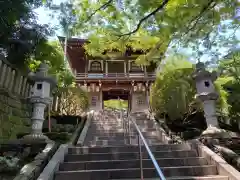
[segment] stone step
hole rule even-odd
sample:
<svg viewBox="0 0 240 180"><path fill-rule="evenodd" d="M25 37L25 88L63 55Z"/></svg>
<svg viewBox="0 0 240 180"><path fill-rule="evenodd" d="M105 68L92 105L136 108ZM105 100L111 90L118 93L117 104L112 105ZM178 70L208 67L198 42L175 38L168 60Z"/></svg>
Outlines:
<svg viewBox="0 0 240 180"><path fill-rule="evenodd" d="M149 128L143 127L139 127L140 131L143 132L156 132L157 131L156 128ZM130 130L130 132L137 132L136 128L135 127L131 127Z"/></svg>
<svg viewBox="0 0 240 180"><path fill-rule="evenodd" d="M117 121L113 120L109 120L97 121L93 122L92 120L91 124L114 124L112 125L117 124L123 124L123 122L126 124L130 123L131 125L133 121L129 121L126 119L124 119L122 120ZM146 124L153 125L155 124L155 121L149 120L136 120L135 122L140 125L140 124L142 125Z"/></svg>
<svg viewBox="0 0 240 180"><path fill-rule="evenodd" d="M79 153L77 152L71 153L66 155L64 160L65 162L84 161L88 161L107 160L130 160L139 159L139 152L119 152L113 151L110 153L98 153L86 154L88 153L82 154L80 151ZM177 150L173 151L153 151L152 153L154 154L155 158L182 158L193 157L197 157L197 152L193 150ZM149 156L147 152L143 152L142 154L142 158L144 159L148 159L150 157Z"/></svg>
<svg viewBox="0 0 240 180"><path fill-rule="evenodd" d="M108 123L106 122L102 123L104 122L101 122L97 123L91 124L90 128L92 126L97 126L95 127L102 126L106 126L104 125L113 126L121 126L124 124L122 122L118 123Z"/></svg>
<svg viewBox="0 0 240 180"><path fill-rule="evenodd" d="M98 170L94 170L72 171L60 171L55 174L55 180L64 180L68 179L75 180L79 180L79 176L81 179L88 180L92 180L96 179L103 180L113 179L140 178L140 169L138 168L129 168L127 169L118 169ZM166 177L191 176L200 176L211 175L215 175L217 174L217 170L216 166L212 165L206 165L202 166L193 166L171 167L162 167L161 169ZM149 178L158 177L158 176L155 169L153 168L145 168L144 167L143 172L145 178Z"/></svg>
<svg viewBox="0 0 240 180"><path fill-rule="evenodd" d="M130 130L130 132L137 132L136 128L132 126L130 129L126 128L128 127L124 128L121 126L110 126L104 125L102 126L98 126L91 128L89 128L89 130L98 131L103 131L105 130L114 132L119 130L120 128L122 131L125 130ZM156 128L140 127L139 125L139 130L142 132L148 132L157 131L157 129Z"/></svg>
<svg viewBox="0 0 240 180"><path fill-rule="evenodd" d="M122 120L116 120L114 117L113 119L109 119L99 120L92 121L90 122L94 124L101 123L114 123L112 124L122 122Z"/></svg>
<svg viewBox="0 0 240 180"><path fill-rule="evenodd" d="M107 133L110 134L119 133L123 133L126 131L124 129L120 128L116 129L110 129L108 130L104 129L106 130L102 129L100 130L96 129L92 129L92 133L93 132L96 134L103 134ZM91 134L91 129L89 129L88 132L89 133Z"/></svg>
<svg viewBox="0 0 240 180"><path fill-rule="evenodd" d="M86 170L115 169L134 168L140 168L140 162L139 158L134 160L105 160L99 161L101 160L95 161L84 161L78 162L80 161L72 162L65 162L61 165L59 170L61 171ZM205 158L201 157L188 157L186 158L168 158L156 159L160 167L166 167L185 166L192 166L207 165L207 161ZM143 159L143 168L154 168L154 166L152 160L148 159Z"/></svg>
<svg viewBox="0 0 240 180"><path fill-rule="evenodd" d="M97 140L87 141L89 142L85 143L85 145L98 146L120 146L131 145L129 144L134 145L138 145L138 140L137 138L133 139L129 140L131 139L125 138L121 138L123 139L119 139L103 140ZM157 145L161 144L161 141L156 139L146 139L147 144L152 145Z"/></svg>
<svg viewBox="0 0 240 180"><path fill-rule="evenodd" d="M95 136L94 139L97 140L115 140L130 139L136 139L139 137L136 135L131 135L133 136L126 134L127 135L121 134L120 135L110 136ZM156 136L150 135L152 136L145 136L145 139L158 139L158 137Z"/></svg>
<svg viewBox="0 0 240 180"><path fill-rule="evenodd" d="M119 121L111 121L107 120L105 121L99 121L91 122L92 124L97 125L105 124L112 125L123 124L123 122L127 124L129 121L131 125L132 123L132 121L125 120L121 121L123 120ZM149 125L154 126L155 124L155 122L150 120L136 120L136 124L141 125Z"/></svg>
<svg viewBox="0 0 240 180"><path fill-rule="evenodd" d="M103 128L99 127L100 128L90 129L89 128L88 132L92 132L91 131L97 134L98 132L98 134L107 133L123 132L127 131L120 127L118 128L105 128L107 127Z"/></svg>
<svg viewBox="0 0 240 180"><path fill-rule="evenodd" d="M137 138L137 136L127 136L129 135L124 136L124 134L118 134L120 135L108 136L95 136L94 139L97 140L114 140L118 139L116 140L120 139L119 140L123 139L127 139L131 138L132 139Z"/></svg>
<svg viewBox="0 0 240 180"><path fill-rule="evenodd" d="M118 152L137 152L139 151L139 147L135 145L129 145L127 146L123 146L117 147L119 146L113 147L115 146L103 147L73 147L69 148L69 153L74 152L80 152L97 153L101 153ZM159 145L153 146L148 147L153 151L162 151L179 150L191 150L191 149L190 145L186 144L163 144ZM144 146L143 145L142 148L144 152L145 150Z"/></svg>
<svg viewBox="0 0 240 180"><path fill-rule="evenodd" d="M88 134L92 137L99 136L120 136L120 135L124 136L124 134L132 136L135 136L139 134L136 132L132 133L131 131L131 133L117 132L111 132L107 131L103 132L99 132L95 133L97 132L93 130L94 131L89 130L87 136ZM142 133L144 137L147 136L157 136L158 132L157 131L154 131L150 132L142 132Z"/></svg>
<svg viewBox="0 0 240 180"><path fill-rule="evenodd" d="M86 145L97 146L121 146L129 144L128 141L129 140L96 140L98 141L94 140L92 141L91 141L87 143L86 144Z"/></svg>
<svg viewBox="0 0 240 180"><path fill-rule="evenodd" d="M126 144L138 144L138 138L137 136L129 137L125 136L127 137L99 137L101 138L96 137L92 140L89 141L94 142L98 142L100 145L102 141L103 145L104 143L105 145L107 140L109 144L110 144L114 143L113 144L117 142L124 142ZM146 140L148 144L158 144L162 142L156 137L145 137L145 141ZM86 145L89 143L84 144ZM128 143L131 142L133 143Z"/></svg>
<svg viewBox="0 0 240 180"><path fill-rule="evenodd" d="M189 176L175 177L167 178L167 180L228 180L230 179L226 176L216 175L210 175L208 176ZM159 178L144 178L144 180L159 180ZM127 180L142 180L140 179L124 179ZM118 180L116 179L110 179L113 180Z"/></svg>
<svg viewBox="0 0 240 180"><path fill-rule="evenodd" d="M94 127L89 127L89 129L96 130L103 130L108 129L113 131L114 130L118 130L119 128L122 129L128 129L128 126L125 127L127 128L123 128L123 126L121 125L109 126L111 125L98 125ZM156 128L152 127L142 126L138 126L138 128L142 131L146 131L144 132L149 131L156 131ZM133 126L130 126L130 130L132 131L136 131L136 130L135 126L131 125Z"/></svg>

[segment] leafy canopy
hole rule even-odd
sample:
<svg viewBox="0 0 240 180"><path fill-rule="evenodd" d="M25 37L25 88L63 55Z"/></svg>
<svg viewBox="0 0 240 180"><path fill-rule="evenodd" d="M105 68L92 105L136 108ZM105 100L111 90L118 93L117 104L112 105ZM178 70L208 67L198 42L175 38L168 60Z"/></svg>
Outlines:
<svg viewBox="0 0 240 180"><path fill-rule="evenodd" d="M154 111L158 113L165 113L169 115L170 120L174 120L179 118L182 119L184 118L186 114L190 114L199 109L199 103L197 106L197 102L194 97L196 93L195 85L191 76L194 70L193 65L182 56L176 55L178 56L172 56L167 58L165 63L166 63L163 70L160 69L160 73L159 73L155 82L152 88L151 95L151 104Z"/></svg>
<svg viewBox="0 0 240 180"><path fill-rule="evenodd" d="M73 0L74 9L73 15L77 17L77 22L74 27L76 34L81 35L87 35L91 43L86 46L87 52L91 55L99 55L106 49L117 49L121 51L125 50L127 44L135 49L139 48L148 52L147 56L140 56L138 61L142 62L152 60L154 56L161 57L166 51L169 45L180 44L188 46L190 42L195 44L203 40L209 39L209 33L217 31L222 21L231 20L232 28L237 28L239 25L239 19L236 13L240 3L238 0L208 0L204 1L192 0L147 0L101 0L97 1L89 0ZM227 29L227 27L222 26L221 29Z"/></svg>
<svg viewBox="0 0 240 180"><path fill-rule="evenodd" d="M32 56L39 56L39 52L36 49L40 46L46 45L47 41L46 37L52 33L51 29L46 25L41 25L37 23L37 18L34 13L34 9L44 5L42 0L19 0L15 1L9 0L0 1L0 8L1 6L0 15L0 19L1 23L0 30L0 48L3 53L7 56L8 61L15 65L20 69L24 69L26 66L25 62ZM49 0L44 1L48 4Z"/></svg>

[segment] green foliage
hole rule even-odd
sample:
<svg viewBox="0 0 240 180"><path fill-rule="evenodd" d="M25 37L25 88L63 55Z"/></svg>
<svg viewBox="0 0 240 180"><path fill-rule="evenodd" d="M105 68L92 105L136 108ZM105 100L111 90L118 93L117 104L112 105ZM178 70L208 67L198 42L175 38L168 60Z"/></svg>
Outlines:
<svg viewBox="0 0 240 180"><path fill-rule="evenodd" d="M226 57L221 60L220 59L219 66L219 70L220 70L222 75L229 76L233 76L235 80L236 80L240 82L239 76L240 78L240 50L235 51L231 52L226 56Z"/></svg>
<svg viewBox="0 0 240 180"><path fill-rule="evenodd" d="M175 58L177 57L169 57L166 61L164 68L158 75L156 80L152 88L151 93L150 102L153 109L157 114L164 113L169 115L170 120L181 119L185 117L186 113L190 114L195 111L200 111L200 106L198 101L194 97L196 93L195 85L191 76L194 70L191 63L181 57Z"/></svg>
<svg viewBox="0 0 240 180"><path fill-rule="evenodd" d="M219 97L217 101L217 110L218 115L224 117L228 117L229 115L229 108L231 107L229 103L228 104L228 99L229 93L225 90L223 86L227 83L231 81L232 79L232 77L219 77L215 82L215 87L217 91L218 93L219 91Z"/></svg>
<svg viewBox="0 0 240 180"><path fill-rule="evenodd" d="M223 84L223 88L228 92L227 101L230 107L229 112L229 117L233 120L238 120L240 116L240 108L239 104L240 92L240 85L238 81L228 81L227 83Z"/></svg>
<svg viewBox="0 0 240 180"><path fill-rule="evenodd" d="M72 0L68 0L70 1L62 2L58 5L52 4L49 6L51 10L55 11L54 12L53 17L55 13L56 14L57 14L60 24L66 36L73 34L72 29L72 27L76 20L75 13L75 11L73 7ZM59 12L61 13L58 13Z"/></svg>
<svg viewBox="0 0 240 180"><path fill-rule="evenodd" d="M75 115L80 113L85 110L88 106L88 100L87 93L85 92L81 89L77 87L76 88L75 80L69 69L67 67L66 62L64 62L64 56L62 48L58 41L50 41L52 42L48 42L47 46L39 46L38 51L42 55L38 57L38 60L32 59L28 61L28 65L32 71L35 71L41 62L42 61L44 61L50 65L49 73L57 78L58 85L56 89L54 91L54 95L56 95L60 97L62 97L61 106L61 113L68 115Z"/></svg>
<svg viewBox="0 0 240 180"><path fill-rule="evenodd" d="M104 106L108 108L121 109L127 109L128 105L128 102L127 101L119 100L106 100L108 101L104 101Z"/></svg>
<svg viewBox="0 0 240 180"><path fill-rule="evenodd" d="M139 57L139 61L146 63L156 57L160 58L166 51L169 45L176 46L183 45L187 46L195 44L197 48L196 51L199 51L199 42L204 42L203 46L210 48L209 44L213 45L212 41L216 40L215 38L209 38L211 33L219 34L219 25L226 20L231 20L230 29L234 30L238 28L239 24L236 13L240 3L238 0L199 1L193 0L176 0L172 1L168 0L163 0L159 1L153 0L146 1L142 0L136 1L123 0L119 1L109 0L90 1L86 0L73 0L73 7L74 11L73 16L77 15L77 22L73 28L77 34L88 34L90 43L86 45L87 52L91 55L100 55L106 49L110 50L115 49L122 51L129 45L135 49L138 48L144 51L151 49L146 56ZM222 24L221 31L226 31L230 27ZM227 38L224 40L220 37L218 40L228 42Z"/></svg>
<svg viewBox="0 0 240 180"><path fill-rule="evenodd" d="M8 115L10 116L4 116L2 117L6 117L0 120L0 140L3 141L11 139L15 139L17 134L20 132L28 131L29 129L29 127L27 127L27 121L19 117L15 116L12 116Z"/></svg>
<svg viewBox="0 0 240 180"><path fill-rule="evenodd" d="M1 30L0 39L1 44L0 46L1 50L6 53L8 61L10 62L20 69L26 70L25 61L32 56L39 55L36 50L38 46L42 46L46 44L46 37L51 34L51 30L48 27L48 25L41 25L37 24L35 15L33 12L34 9L39 7L43 5L41 0L19 0L17 1L5 0L0 2L0 6L2 10L0 12L1 19L1 23L0 32Z"/></svg>
<svg viewBox="0 0 240 180"><path fill-rule="evenodd" d="M74 132L75 128L74 125L66 124L67 125L59 124L54 124L51 129L52 132L66 132L70 133Z"/></svg>
<svg viewBox="0 0 240 180"><path fill-rule="evenodd" d="M59 87L58 90L57 94L61 97L60 113L64 115L81 115L81 113L87 109L89 104L88 97L87 93L83 90L81 88L72 86L73 87L70 86L66 87Z"/></svg>
<svg viewBox="0 0 240 180"><path fill-rule="evenodd" d="M240 74L240 55L239 50L233 50L219 62L219 66L218 68L221 74L221 76L216 82L221 90L220 92L222 92L221 97L225 100L221 103L226 105L222 106L226 108L224 109L228 109L228 114L227 112L228 117L232 120L238 120L240 116L240 108L239 104L240 92L240 78L239 80ZM222 110L223 114L225 114L226 110Z"/></svg>
<svg viewBox="0 0 240 180"><path fill-rule="evenodd" d="M45 135L49 137L49 139L53 140L59 143L63 144L67 143L70 139L71 138L71 134L70 134L66 132L57 133L59 132L50 132L52 133L48 132L50 133L45 133Z"/></svg>
<svg viewBox="0 0 240 180"><path fill-rule="evenodd" d="M3 156L5 157L0 156L0 173L9 173L9 174L13 172L16 173L14 172L18 171L19 167L20 163L19 165L20 159L16 157L9 157Z"/></svg>
<svg viewBox="0 0 240 180"><path fill-rule="evenodd" d="M36 50L38 55L35 56L28 60L28 66L30 70L35 71L40 64L41 62L45 62L50 65L49 74L53 75L57 78L58 82L58 86L67 86L72 84L74 79L71 74L66 65L64 61L64 56L62 48L59 42L57 41L50 41L46 44L41 46L38 46Z"/></svg>

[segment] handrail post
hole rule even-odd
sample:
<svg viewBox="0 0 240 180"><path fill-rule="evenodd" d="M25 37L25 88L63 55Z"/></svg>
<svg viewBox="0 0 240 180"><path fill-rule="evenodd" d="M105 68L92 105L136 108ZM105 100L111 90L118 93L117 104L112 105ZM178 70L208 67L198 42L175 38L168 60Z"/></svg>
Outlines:
<svg viewBox="0 0 240 180"><path fill-rule="evenodd" d="M143 167L142 154L141 139L138 133L138 139L139 153L140 167L141 180L144 180L143 171Z"/></svg>
<svg viewBox="0 0 240 180"><path fill-rule="evenodd" d="M141 140L143 143L144 147L145 147L148 154L153 163L154 166L160 178L160 180L166 180L166 179L159 166L157 161L154 156L144 137L139 128L138 125L137 125L135 120L131 119L131 121L137 131L139 139L140 137L141 139ZM131 117L130 115L128 119L132 118Z"/></svg>
<svg viewBox="0 0 240 180"><path fill-rule="evenodd" d="M130 121L128 117L128 128L129 142L130 146L131 144L131 138L130 125Z"/></svg>

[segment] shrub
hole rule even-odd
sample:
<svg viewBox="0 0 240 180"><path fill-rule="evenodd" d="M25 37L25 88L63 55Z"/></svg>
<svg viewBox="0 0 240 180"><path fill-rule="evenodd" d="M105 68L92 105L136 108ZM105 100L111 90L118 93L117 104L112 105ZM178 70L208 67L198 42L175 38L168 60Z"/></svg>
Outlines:
<svg viewBox="0 0 240 180"><path fill-rule="evenodd" d="M18 139L20 139L26 135L30 134L28 133L30 132L21 132L17 134L16 137Z"/></svg>
<svg viewBox="0 0 240 180"><path fill-rule="evenodd" d="M61 124L54 124L56 125L52 126L52 132L65 132L72 133L75 129L74 125L66 124L65 125Z"/></svg>
<svg viewBox="0 0 240 180"><path fill-rule="evenodd" d="M190 130L185 131L182 133L182 137L184 140L193 139L200 136L202 132L200 129L192 129Z"/></svg>
<svg viewBox="0 0 240 180"><path fill-rule="evenodd" d="M170 121L174 121L176 119L183 119L186 113L192 114L193 109L200 110L201 107L194 97L196 93L196 88L192 76L191 76L194 70L191 63L184 59L175 59L169 58L166 62L164 69L159 73L157 78L151 90L151 97L150 101L151 101L152 108L158 115L163 114L167 114Z"/></svg>
<svg viewBox="0 0 240 180"><path fill-rule="evenodd" d="M20 167L19 165L20 159L16 157L4 157L0 156L0 173L10 173L18 171Z"/></svg>
<svg viewBox="0 0 240 180"><path fill-rule="evenodd" d="M48 132L50 133L45 133L45 135L49 137L49 139L53 140L60 143L67 143L65 142L69 141L71 134L70 134L66 132L60 132L62 133L54 132Z"/></svg>

